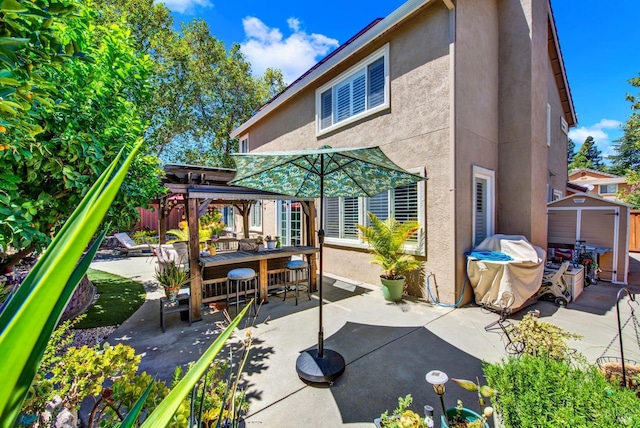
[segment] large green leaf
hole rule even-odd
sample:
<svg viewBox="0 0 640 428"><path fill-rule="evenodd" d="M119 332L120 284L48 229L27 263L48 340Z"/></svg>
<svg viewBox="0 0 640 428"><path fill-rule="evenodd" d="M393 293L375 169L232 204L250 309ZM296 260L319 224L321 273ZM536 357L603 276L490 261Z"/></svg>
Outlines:
<svg viewBox="0 0 640 428"><path fill-rule="evenodd" d="M232 322L209 347L192 367L189 371L171 391L167 396L149 416L144 422L141 428L152 428L168 426L173 416L184 399L191 391L196 384L205 374L209 368L211 363L223 347L226 342L245 315L248 309L252 306L253 302L250 302L236 317Z"/></svg>
<svg viewBox="0 0 640 428"><path fill-rule="evenodd" d="M17 417L22 403L35 374L48 339L56 325L63 310L81 275L82 268L86 269L90 259L85 258L77 269L76 264L99 226L126 175L128 168L143 142L138 142L117 170L123 152L121 152L94 185L73 213L54 240L0 314L0 398L0 427L12 427Z"/></svg>

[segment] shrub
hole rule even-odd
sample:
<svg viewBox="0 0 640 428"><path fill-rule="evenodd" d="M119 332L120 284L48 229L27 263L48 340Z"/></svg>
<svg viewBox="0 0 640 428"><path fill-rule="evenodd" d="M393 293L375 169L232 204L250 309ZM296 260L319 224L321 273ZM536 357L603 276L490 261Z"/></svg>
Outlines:
<svg viewBox="0 0 640 428"><path fill-rule="evenodd" d="M132 240L137 244L148 244L146 243L154 244L159 242L159 239L157 235L157 231L153 230L145 230L139 231L134 232L131 236Z"/></svg>
<svg viewBox="0 0 640 428"><path fill-rule="evenodd" d="M525 355L520 358L512 357L498 364L484 364L484 371L489 384L500 392L494 402L504 428L610 427L640 427L640 406L635 393L608 382L595 366L589 365L575 366L565 359L556 360L545 357L537 357Z"/></svg>
<svg viewBox="0 0 640 428"><path fill-rule="evenodd" d="M565 330L558 326L548 322L540 321L537 316L530 314L526 314L518 324L512 324L507 330L511 339L515 343L520 343L524 344L523 354L541 357L546 357L557 360L568 359L581 359L581 356L568 346L567 341L572 340L579 339L583 336Z"/></svg>

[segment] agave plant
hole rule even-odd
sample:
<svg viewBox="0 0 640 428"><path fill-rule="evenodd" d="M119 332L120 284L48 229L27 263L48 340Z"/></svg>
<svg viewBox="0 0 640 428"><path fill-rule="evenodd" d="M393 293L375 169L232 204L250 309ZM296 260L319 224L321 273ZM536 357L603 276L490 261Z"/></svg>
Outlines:
<svg viewBox="0 0 640 428"><path fill-rule="evenodd" d="M370 222L370 226L356 225L363 240L371 246L371 251L373 255L371 262L380 265L383 270L382 278L391 280L400 279L403 273L420 268L422 263L412 256L404 253L404 245L419 229L419 224L415 221L398 222L395 218L390 217L383 221L371 212L368 212Z"/></svg>
<svg viewBox="0 0 640 428"><path fill-rule="evenodd" d="M113 200L135 155L142 145L140 140L124 160L122 151L99 178L76 209L14 294L9 297L0 314L0 407L0 427L13 427L19 415L20 409L39 366L49 339L55 328L65 307L96 253L106 233L102 232L83 255ZM187 374L151 414L146 419L142 427L167 426L183 400L205 373L245 314L250 305L247 305L202 355ZM119 426L126 428L133 426L151 389L151 382L134 407Z"/></svg>

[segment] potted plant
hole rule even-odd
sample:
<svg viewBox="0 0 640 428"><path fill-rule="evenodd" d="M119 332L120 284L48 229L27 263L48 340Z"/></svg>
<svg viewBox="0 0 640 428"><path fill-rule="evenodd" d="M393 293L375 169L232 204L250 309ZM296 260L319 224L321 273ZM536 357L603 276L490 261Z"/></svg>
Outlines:
<svg viewBox="0 0 640 428"><path fill-rule="evenodd" d="M407 240L420 229L416 221L400 222L391 217L386 220L380 220L375 214L368 212L370 226L357 225L358 229L363 240L370 245L373 256L371 262L380 265L384 273L380 276L384 298L389 301L401 301L406 277L402 273L420 268L423 264L410 255L404 253L404 246Z"/></svg>
<svg viewBox="0 0 640 428"><path fill-rule="evenodd" d="M464 407L462 400L457 400L456 407L446 409L446 415L441 415L441 426L451 428L490 428L486 420L493 415L493 408L489 406L485 407L485 398L490 398L496 395L495 390L486 385L481 386L479 381L476 377L476 382L462 379L457 379L451 378L452 381L468 391L477 393L478 397L478 402L483 412L479 414L472 410Z"/></svg>
<svg viewBox="0 0 640 428"><path fill-rule="evenodd" d="M173 260L167 260L165 261L159 261L159 266L156 270L155 276L157 281L165 290L166 297L173 301L175 301L180 288L190 281L189 271L184 266L177 263Z"/></svg>
<svg viewBox="0 0 640 428"><path fill-rule="evenodd" d="M267 249L275 249L276 247L276 240L272 238L272 236L271 235L267 235L265 239L265 241L267 245Z"/></svg>

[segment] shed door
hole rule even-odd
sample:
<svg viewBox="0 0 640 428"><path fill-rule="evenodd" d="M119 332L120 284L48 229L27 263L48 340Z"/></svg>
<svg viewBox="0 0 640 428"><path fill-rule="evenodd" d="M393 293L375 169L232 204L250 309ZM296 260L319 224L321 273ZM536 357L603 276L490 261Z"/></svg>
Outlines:
<svg viewBox="0 0 640 428"><path fill-rule="evenodd" d="M606 248L610 248L612 252L599 256L601 270L602 268L601 278L605 280L616 281L616 269L614 265L614 261L613 252L616 247L615 237L617 233L617 214L615 209L597 209L591 210L581 209L580 234L580 239L585 241L587 246Z"/></svg>

